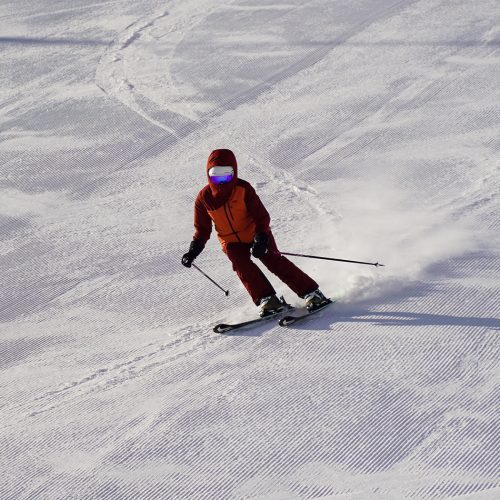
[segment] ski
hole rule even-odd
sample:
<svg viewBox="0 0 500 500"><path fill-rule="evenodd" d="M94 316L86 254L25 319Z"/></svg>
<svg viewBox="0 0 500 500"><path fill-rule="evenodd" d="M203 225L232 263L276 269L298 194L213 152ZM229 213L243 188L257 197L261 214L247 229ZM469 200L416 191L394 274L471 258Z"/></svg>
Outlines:
<svg viewBox="0 0 500 500"><path fill-rule="evenodd" d="M296 316L289 315L284 317L279 320L279 325L285 327L289 326L297 322L305 319L309 317L314 314L323 310L327 307L335 302L331 299L327 299L327 302L324 303L312 310L307 312L304 314Z"/></svg>
<svg viewBox="0 0 500 500"><path fill-rule="evenodd" d="M282 309L270 313L262 317L257 318L239 323L227 324L222 323L215 326L212 330L216 333L224 334L228 332L246 327L265 321L269 320L290 311L294 310L294 307L287 303L282 296L281 300L284 306Z"/></svg>

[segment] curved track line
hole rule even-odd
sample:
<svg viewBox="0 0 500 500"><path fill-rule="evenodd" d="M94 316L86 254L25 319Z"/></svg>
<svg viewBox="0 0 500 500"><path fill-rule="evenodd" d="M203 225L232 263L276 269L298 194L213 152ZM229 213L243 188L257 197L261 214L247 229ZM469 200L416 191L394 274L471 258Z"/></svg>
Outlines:
<svg viewBox="0 0 500 500"><path fill-rule="evenodd" d="M82 378L63 384L56 388L47 390L30 401L11 406L8 410L18 413L21 408L25 411L25 418L32 417L49 412L94 392L105 391L133 380L154 369L164 367L179 359L188 356L201 345L205 345L209 338L216 340L223 338L213 336L209 329L204 327L196 329L190 328L183 328L174 333L171 341L155 344L150 344L145 351L134 356L130 359L95 369L90 373ZM186 350L186 340L190 344ZM177 347L184 347L179 351Z"/></svg>
<svg viewBox="0 0 500 500"><path fill-rule="evenodd" d="M206 126L212 119L238 107L256 100L261 95L271 89L278 83L289 78L321 61L328 53L362 31L372 24L392 14L418 0L400 0L372 14L326 45L318 48L284 69L275 73L262 82L247 90L225 101L210 111L201 116L199 120L185 122L185 117L178 116L174 113L170 116L182 122L176 127L169 128L169 135L156 140L138 152L124 163L113 170L109 171L107 175L92 181L83 187L81 194L88 193L106 176L125 168L131 163L147 154L158 154L167 150L181 139ZM127 43L131 43L141 31L153 25L156 20L166 16L169 12L164 12L151 20L145 20L134 24L132 30L128 30L119 37L119 41L114 46L122 47ZM105 69L97 67L96 74L96 83L107 95L113 95L110 91L105 89L106 85L98 82L100 75ZM152 123L158 125L158 122L141 109L139 114ZM105 64L110 57L110 53L118 52L114 49L102 58L100 65ZM129 106L132 111L138 112L135 108ZM159 108L158 113L166 112Z"/></svg>

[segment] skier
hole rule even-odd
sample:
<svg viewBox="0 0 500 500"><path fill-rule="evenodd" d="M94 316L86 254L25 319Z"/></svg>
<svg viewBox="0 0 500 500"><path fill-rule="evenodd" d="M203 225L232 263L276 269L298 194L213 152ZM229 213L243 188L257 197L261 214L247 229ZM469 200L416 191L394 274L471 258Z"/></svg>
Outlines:
<svg viewBox="0 0 500 500"><path fill-rule="evenodd" d="M248 182L238 177L237 161L232 151L227 149L217 149L210 154L206 167L208 183L199 193L196 199L194 209L194 219L195 233L188 252L182 256L182 265L189 267L204 248L211 234L213 222L223 250L231 262L235 271L256 305L260 307L259 316L265 316L283 309L283 304L277 296L273 287L259 267L251 260L251 256L258 259L300 297L305 299L307 309L312 310L327 301L315 281L291 262L279 252L270 228L270 216L254 189Z"/></svg>

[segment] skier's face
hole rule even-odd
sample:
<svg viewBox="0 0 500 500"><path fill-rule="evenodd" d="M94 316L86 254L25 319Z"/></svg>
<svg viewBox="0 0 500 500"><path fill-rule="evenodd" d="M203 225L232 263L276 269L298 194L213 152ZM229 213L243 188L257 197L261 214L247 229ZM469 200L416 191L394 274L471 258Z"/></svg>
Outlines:
<svg viewBox="0 0 500 500"><path fill-rule="evenodd" d="M224 203L229 199L238 179L238 168L235 156L232 151L225 149L219 149L213 151L210 155L207 162L206 172L209 183L211 193L219 206Z"/></svg>

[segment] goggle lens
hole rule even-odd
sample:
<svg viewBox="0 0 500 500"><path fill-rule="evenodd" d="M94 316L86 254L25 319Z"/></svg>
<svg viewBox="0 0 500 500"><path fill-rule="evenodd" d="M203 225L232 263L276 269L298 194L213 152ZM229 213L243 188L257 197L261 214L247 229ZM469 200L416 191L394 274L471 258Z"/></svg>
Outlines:
<svg viewBox="0 0 500 500"><path fill-rule="evenodd" d="M210 178L213 183L217 185L231 182L233 178L233 174L228 174L226 175L214 176L210 176Z"/></svg>

